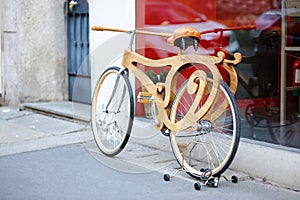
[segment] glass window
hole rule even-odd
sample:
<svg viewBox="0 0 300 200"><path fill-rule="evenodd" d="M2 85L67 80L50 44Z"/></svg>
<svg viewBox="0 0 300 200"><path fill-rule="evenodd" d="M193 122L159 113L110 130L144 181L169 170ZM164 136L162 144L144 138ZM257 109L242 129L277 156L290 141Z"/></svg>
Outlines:
<svg viewBox="0 0 300 200"><path fill-rule="evenodd" d="M151 2L151 1L146 3L145 24L151 25L172 24L180 24L192 22L199 22L206 21L206 17L187 6L181 3L177 2L171 2L173 3L165 2Z"/></svg>
<svg viewBox="0 0 300 200"><path fill-rule="evenodd" d="M239 80L239 86L236 95L238 102L240 111L242 126L242 137L293 147L300 148L300 81L297 83L297 76L300 76L300 51L291 50L286 52L286 83L287 89L285 102L281 102L281 55L282 21L281 0L145 0L143 1L136 1L138 9L142 8L143 12L137 12L139 16L136 18L139 28L169 32L173 32L176 28L184 26L191 26L197 28L200 32L210 29L254 25L257 27L252 30L244 30L240 29L224 33L223 40L219 40L218 35L203 35L199 45L198 54L214 54L217 46L221 46L231 52L241 52L244 58L241 63L236 66ZM146 47L143 51L145 56L152 58L161 58L177 54L167 46L165 41L156 37L150 36L138 37L138 46ZM287 17L287 31L284 37L288 45L293 47L300 46L300 16ZM281 120L281 103L285 104L286 110L285 121Z"/></svg>

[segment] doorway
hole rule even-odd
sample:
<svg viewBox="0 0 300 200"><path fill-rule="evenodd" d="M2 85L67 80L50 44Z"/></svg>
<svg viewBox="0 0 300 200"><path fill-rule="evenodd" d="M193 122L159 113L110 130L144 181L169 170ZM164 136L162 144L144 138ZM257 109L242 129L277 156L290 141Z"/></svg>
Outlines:
<svg viewBox="0 0 300 200"><path fill-rule="evenodd" d="M87 104L91 104L91 74L90 63L88 58L89 50L89 6L87 0L68 0L68 17L67 21L68 41L68 70L69 100L71 101L83 103Z"/></svg>

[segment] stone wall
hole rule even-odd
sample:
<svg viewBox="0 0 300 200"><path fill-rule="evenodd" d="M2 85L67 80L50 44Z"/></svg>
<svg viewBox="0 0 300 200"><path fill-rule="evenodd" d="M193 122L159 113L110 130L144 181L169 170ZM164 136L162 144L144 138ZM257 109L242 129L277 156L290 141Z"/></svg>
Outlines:
<svg viewBox="0 0 300 200"><path fill-rule="evenodd" d="M67 80L67 49L66 16L64 8L64 0L49 1L43 0L18 0L14 1L8 0L2 0L1 13L2 11L2 33L1 31L3 60L2 64L3 88L1 100L1 104L17 106L24 102L47 101L63 100L67 98L68 93Z"/></svg>

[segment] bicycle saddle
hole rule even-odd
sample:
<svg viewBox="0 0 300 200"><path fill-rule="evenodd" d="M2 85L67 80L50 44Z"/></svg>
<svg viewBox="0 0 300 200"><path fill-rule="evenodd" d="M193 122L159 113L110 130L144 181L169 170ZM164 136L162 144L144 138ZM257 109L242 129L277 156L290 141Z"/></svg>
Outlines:
<svg viewBox="0 0 300 200"><path fill-rule="evenodd" d="M168 37L168 41L167 41L169 45L178 47L182 50L186 50L189 46L193 46L196 52L197 50L201 36L200 38L200 32L196 29L192 27L181 27L177 29L176 29L173 34L169 39Z"/></svg>

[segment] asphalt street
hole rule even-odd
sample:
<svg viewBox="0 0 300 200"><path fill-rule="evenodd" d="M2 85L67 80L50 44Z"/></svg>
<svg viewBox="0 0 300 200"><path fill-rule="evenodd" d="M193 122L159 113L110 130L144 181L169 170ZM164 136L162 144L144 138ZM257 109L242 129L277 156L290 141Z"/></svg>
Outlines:
<svg viewBox="0 0 300 200"><path fill-rule="evenodd" d="M194 190L192 179L181 178L179 177L167 182L163 181L163 176L161 172L154 171L145 173L138 173L138 174L122 172L105 166L91 155L83 144L75 144L64 146L43 150L0 157L0 179L1 181L0 194L2 200L11 199L67 199L129 199L215 199L248 199L265 200L269 199L276 200L299 199L299 193L267 184L261 183L255 180L248 179L241 181L237 184L222 181L218 188L203 187L200 191ZM131 168L139 170L140 167L130 163L119 162L120 165L126 165Z"/></svg>
<svg viewBox="0 0 300 200"><path fill-rule="evenodd" d="M149 129L146 123L139 122L139 126L135 126L131 137L124 151L114 158L108 158L100 153L93 140L89 123L69 120L21 109L0 107L0 200L33 200L62 199L66 200L87 199L134 199L223 199L238 200L242 199L281 200L288 200L299 199L300 193L289 189L283 188L273 184L235 171L227 170L225 176L237 175L240 181L236 184L221 179L218 188L202 187L199 192L194 189L195 180L183 172L179 174L169 182L163 181L163 174L168 173L172 174L177 170L178 166L170 149L168 138L164 137L160 134L154 133L146 138L142 133ZM154 142L161 148L154 148L148 145Z"/></svg>

